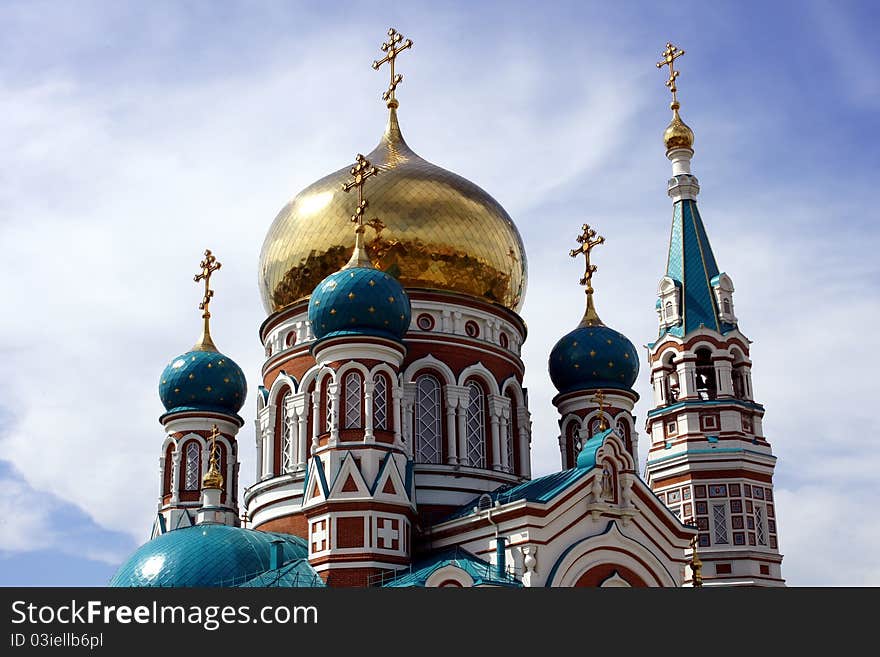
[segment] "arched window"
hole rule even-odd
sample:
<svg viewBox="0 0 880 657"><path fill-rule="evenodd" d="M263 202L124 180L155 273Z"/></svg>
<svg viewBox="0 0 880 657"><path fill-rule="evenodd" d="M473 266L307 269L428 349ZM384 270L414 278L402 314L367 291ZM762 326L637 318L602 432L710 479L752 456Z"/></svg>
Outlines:
<svg viewBox="0 0 880 657"><path fill-rule="evenodd" d="M281 474L293 471L292 444L292 427L288 412L288 402L289 394L284 394L280 400L280 452Z"/></svg>
<svg viewBox="0 0 880 657"><path fill-rule="evenodd" d="M628 422L622 417L617 419L615 424L617 433L620 435L623 440L625 446L628 451L632 450L631 442L630 427Z"/></svg>
<svg viewBox="0 0 880 657"><path fill-rule="evenodd" d="M673 305L671 301L667 301L665 305L665 318L670 320L673 316Z"/></svg>
<svg viewBox="0 0 880 657"><path fill-rule="evenodd" d="M731 315L731 307L730 300L726 298L723 301L723 303L724 313L729 315L730 313Z"/></svg>
<svg viewBox="0 0 880 657"><path fill-rule="evenodd" d="M185 458L184 469L184 490L189 491L199 491L199 481L201 472L200 461L200 454L201 450L197 441L194 440L187 442L184 454Z"/></svg>
<svg viewBox="0 0 880 657"><path fill-rule="evenodd" d="M466 452L467 462L474 467L482 468L486 467L484 396L482 386L471 381L468 385L469 395L466 416Z"/></svg>
<svg viewBox="0 0 880 657"><path fill-rule="evenodd" d="M361 378L359 374L355 372L350 372L345 379L344 391L345 407L345 429L358 429L362 427L361 401L363 396L362 391Z"/></svg>
<svg viewBox="0 0 880 657"><path fill-rule="evenodd" d="M565 468L574 468L578 455L582 446L579 435L579 422L573 421L568 424L566 429L565 440L565 447L566 461L563 466Z"/></svg>
<svg viewBox="0 0 880 657"><path fill-rule="evenodd" d="M430 375L421 375L416 382L415 428L416 462L440 464L441 452L441 392L440 385L436 378Z"/></svg>
<svg viewBox="0 0 880 657"><path fill-rule="evenodd" d="M171 494L171 488L173 465L173 444L169 444L166 450L163 477L163 495L167 495Z"/></svg>
<svg viewBox="0 0 880 657"><path fill-rule="evenodd" d="M711 351L707 348L701 348L696 351L696 369L697 391L701 399L715 399L717 396L717 388L715 368L712 359Z"/></svg>
<svg viewBox="0 0 880 657"><path fill-rule="evenodd" d="M377 374L374 379L373 400L373 426L374 430L388 430L388 386L386 377L381 374Z"/></svg>

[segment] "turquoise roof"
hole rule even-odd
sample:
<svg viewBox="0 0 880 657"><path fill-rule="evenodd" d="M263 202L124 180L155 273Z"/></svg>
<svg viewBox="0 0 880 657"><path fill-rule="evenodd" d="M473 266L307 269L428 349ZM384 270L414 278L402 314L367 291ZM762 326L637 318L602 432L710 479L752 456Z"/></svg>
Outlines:
<svg viewBox="0 0 880 657"><path fill-rule="evenodd" d="M316 286L310 298L308 313L315 337L319 340L333 337L367 335L400 341L410 326L411 308L408 296L399 282L387 273L370 267L352 267L333 273Z"/></svg>
<svg viewBox="0 0 880 657"><path fill-rule="evenodd" d="M685 199L674 203L673 218L668 257L667 275L681 286L681 308L683 321L679 325L660 328L660 335L669 334L679 337L683 337L703 326L724 334L736 326L721 321L711 283L720 273L695 200Z"/></svg>
<svg viewBox="0 0 880 657"><path fill-rule="evenodd" d="M764 406L756 402L729 398L731 399L699 400L683 400L667 406L658 407L647 412L647 417L649 418L679 410L685 407L700 407L718 405L732 405L755 410L764 411Z"/></svg>
<svg viewBox="0 0 880 657"><path fill-rule="evenodd" d="M305 540L292 535L264 532L222 525L207 524L173 530L154 538L136 550L121 566L108 584L115 587L232 587L241 585L272 569L273 542L279 541L282 552L280 563L284 565L291 561L306 558L308 551Z"/></svg>
<svg viewBox="0 0 880 657"><path fill-rule="evenodd" d="M615 389L630 390L636 379L639 369L638 354L633 344L620 332L601 324L593 326L580 326L559 340L550 353L548 367L551 379L560 394L581 390L604 389Z"/></svg>
<svg viewBox="0 0 880 657"><path fill-rule="evenodd" d="M613 430L609 428L594 435L581 448L574 468L553 473L514 485L502 486L489 494L493 504L497 502L503 505L511 502L523 500L529 502L546 503L588 474L596 465L596 453ZM480 498L478 497L462 507L445 520L464 517L472 513Z"/></svg>
<svg viewBox="0 0 880 657"><path fill-rule="evenodd" d="M184 411L210 411L222 413L236 417L246 398L247 386L244 374L239 366L230 358L216 351L206 351L199 350L187 352L173 359L164 369L160 378L159 391L160 399L168 413Z"/></svg>
<svg viewBox="0 0 880 657"><path fill-rule="evenodd" d="M325 583L311 566L307 559L298 559L279 568L267 571L240 585L241 588L251 587L270 588L292 588L315 587L326 587Z"/></svg>
<svg viewBox="0 0 880 657"><path fill-rule="evenodd" d="M451 565L466 571L474 581L474 586L485 585L516 587L522 587L522 582L509 572L499 577L494 566L461 547L456 547L440 550L416 560L409 569L397 575L391 580L383 583L383 587L424 587L426 582L433 573L442 568Z"/></svg>

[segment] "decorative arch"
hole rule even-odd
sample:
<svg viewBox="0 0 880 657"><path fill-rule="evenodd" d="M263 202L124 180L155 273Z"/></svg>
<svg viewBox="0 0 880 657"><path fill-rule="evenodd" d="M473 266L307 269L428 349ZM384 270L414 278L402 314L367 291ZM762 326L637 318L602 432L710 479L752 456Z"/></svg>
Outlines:
<svg viewBox="0 0 880 657"><path fill-rule="evenodd" d="M511 376L504 380L501 386L501 394L510 397L515 403L517 407L525 407L525 398L521 384L515 376Z"/></svg>
<svg viewBox="0 0 880 657"><path fill-rule="evenodd" d="M436 570L425 580L425 587L457 587L468 588L474 586L474 580L467 572L460 568L450 564Z"/></svg>
<svg viewBox="0 0 880 657"><path fill-rule="evenodd" d="M277 476L292 470L291 455L292 451L293 431L288 413L288 398L293 393L293 389L286 381L277 386L273 384L274 395L270 397L276 409L272 443L273 455L273 474Z"/></svg>
<svg viewBox="0 0 880 657"><path fill-rule="evenodd" d="M443 398L442 383L433 370L428 370L418 374L414 382L415 386L414 415L413 431L414 435L414 456L417 463L439 464L443 462L443 438L444 434L443 411Z"/></svg>
<svg viewBox="0 0 880 657"><path fill-rule="evenodd" d="M410 382L414 381L414 376L418 374L422 370L433 370L438 372L442 377L441 385L456 385L456 376L448 365L429 354L413 362L405 369L403 381Z"/></svg>
<svg viewBox="0 0 880 657"><path fill-rule="evenodd" d="M576 462L578 451L575 444L576 440L576 434L582 427L581 418L575 414L571 413L563 417L561 428L561 434L563 442L562 449L563 461L562 465L563 469L568 469L573 468Z"/></svg>
<svg viewBox="0 0 880 657"><path fill-rule="evenodd" d="M499 395L500 392L498 384L493 374L481 363L476 363L465 368L458 377L458 385L463 386L467 385L470 380L475 378L480 380L483 384L485 393Z"/></svg>

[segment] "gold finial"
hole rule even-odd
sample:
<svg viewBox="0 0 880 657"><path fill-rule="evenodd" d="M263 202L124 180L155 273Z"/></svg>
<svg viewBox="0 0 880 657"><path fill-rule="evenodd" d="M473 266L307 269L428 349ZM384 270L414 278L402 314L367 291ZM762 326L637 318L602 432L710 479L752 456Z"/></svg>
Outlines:
<svg viewBox="0 0 880 657"><path fill-rule="evenodd" d="M580 246L570 251L570 256L574 257L583 254L585 258L585 274L580 280L580 284L586 287L585 292L587 299L587 307L583 318L579 326L597 326L603 325L595 310L593 299L593 288L591 283L592 275L597 270L597 266L591 263L590 258L591 250L596 246L605 242L605 238L597 235L596 231L587 224L582 224L582 234L576 238Z"/></svg>
<svg viewBox="0 0 880 657"><path fill-rule="evenodd" d="M605 398L603 390L598 390L595 395L590 400L598 404L599 432L604 431L608 428L604 412L604 406Z"/></svg>
<svg viewBox="0 0 880 657"><path fill-rule="evenodd" d="M404 50L412 47L413 43L410 39L406 39L400 46L396 46L404 40L402 36L394 27L388 29L388 35L389 39L381 45L381 50L386 53L385 57L372 63L372 67L377 71L383 63L389 62L390 68L390 84L388 89L383 93L382 98L386 101L388 109L395 109L400 105L395 97L395 90L398 84L404 80L402 74L395 74L395 60L398 54Z"/></svg>
<svg viewBox="0 0 880 657"><path fill-rule="evenodd" d="M662 60L656 63L658 69L665 66L669 66L669 76L665 83L672 94L672 101L669 108L673 111L673 119L664 132L664 142L667 148L667 152L681 148L693 149L694 138L693 131L682 120L679 114L680 104L677 99L677 87L676 80L680 73L674 67L674 61L679 57L685 54L685 51L679 48L670 42L666 43L666 48L661 54Z"/></svg>
<svg viewBox="0 0 880 657"><path fill-rule="evenodd" d="M202 481L202 488L213 488L222 490L224 481L223 477L219 469L219 458L216 439L219 434L219 427L214 423L209 437L211 441L209 468L205 474Z"/></svg>
<svg viewBox="0 0 880 657"><path fill-rule="evenodd" d="M210 278L213 273L221 268L221 263L217 260L210 250L206 250L204 259L200 262L201 272L194 276L194 281L197 282L204 280L204 295L198 309L203 310L202 317L204 321L202 335L199 341L193 348L194 351L217 351L216 347L211 339L209 322L211 315L209 309L209 305L215 292L210 288Z"/></svg>
<svg viewBox="0 0 880 657"><path fill-rule="evenodd" d="M358 204L351 218L352 222L356 224L356 239L354 251L351 258L344 268L361 267L373 267L364 249L363 238L365 227L364 216L368 203L363 194L363 188L367 179L378 174L378 169L371 164L362 154L357 154L355 163L350 170L350 174L354 176L353 180L343 184L342 189L347 192L356 187L358 195ZM369 223L375 226L374 222L382 223L375 219Z"/></svg>
<svg viewBox="0 0 880 657"><path fill-rule="evenodd" d="M703 581L702 572L702 563L699 557L697 547L698 541L698 537L694 536L691 541L692 557L689 564L692 570L693 575L692 578L692 583L694 587L702 587Z"/></svg>

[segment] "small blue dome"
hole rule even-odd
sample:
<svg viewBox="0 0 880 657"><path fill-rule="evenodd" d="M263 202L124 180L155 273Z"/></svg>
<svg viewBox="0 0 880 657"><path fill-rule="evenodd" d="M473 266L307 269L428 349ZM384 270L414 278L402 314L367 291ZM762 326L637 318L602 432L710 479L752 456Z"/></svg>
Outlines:
<svg viewBox="0 0 880 657"><path fill-rule="evenodd" d="M622 389L631 389L636 379L639 368L638 355L634 346L622 333L600 324L591 326L580 326L560 339L551 351L548 366L551 379L554 385L560 393L603 388Z"/></svg>
<svg viewBox="0 0 880 657"><path fill-rule="evenodd" d="M310 299L308 312L314 335L319 340L340 336L367 335L400 341L410 326L411 310L409 298L402 286L394 277L377 269L365 267L353 267L340 270L325 278L313 291Z"/></svg>
<svg viewBox="0 0 880 657"><path fill-rule="evenodd" d="M109 583L112 587L201 587L238 586L272 569L272 542L280 540L282 552L280 563L285 564L294 560L307 558L308 549L304 539L290 535L258 531L222 525L199 525L170 531L155 538L138 548L126 562L122 564ZM303 582L305 586L322 584Z"/></svg>
<svg viewBox="0 0 880 657"><path fill-rule="evenodd" d="M167 412L192 411L211 411L234 415L240 410L246 398L247 386L244 374L239 366L230 358L216 351L210 350L194 350L181 355L172 360L164 369L160 378L159 392L161 400Z"/></svg>

